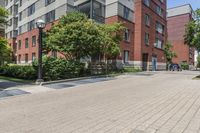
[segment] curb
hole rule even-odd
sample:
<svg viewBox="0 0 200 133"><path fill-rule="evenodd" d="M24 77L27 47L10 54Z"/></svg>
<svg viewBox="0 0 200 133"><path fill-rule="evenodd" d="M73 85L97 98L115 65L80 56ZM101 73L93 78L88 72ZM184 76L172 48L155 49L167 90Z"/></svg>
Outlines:
<svg viewBox="0 0 200 133"><path fill-rule="evenodd" d="M113 77L108 75L106 76L107 75L103 75L101 76L95 76L85 77L75 78L60 80L55 81L41 82L39 85L41 86L51 84L60 83L74 81L82 80L89 79L102 78Z"/></svg>

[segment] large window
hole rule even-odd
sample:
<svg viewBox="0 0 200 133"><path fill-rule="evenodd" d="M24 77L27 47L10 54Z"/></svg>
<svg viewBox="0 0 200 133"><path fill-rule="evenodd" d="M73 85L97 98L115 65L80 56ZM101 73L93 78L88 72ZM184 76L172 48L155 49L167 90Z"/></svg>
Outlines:
<svg viewBox="0 0 200 133"><path fill-rule="evenodd" d="M91 9L90 11L91 6L91 2L89 1L86 3L82 4L78 6L78 10L83 13L87 15L89 19L91 16L90 15L91 11L90 13Z"/></svg>
<svg viewBox="0 0 200 133"><path fill-rule="evenodd" d="M36 54L34 53L32 53L32 60L33 62L36 58Z"/></svg>
<svg viewBox="0 0 200 133"><path fill-rule="evenodd" d="M18 63L21 63L21 55L18 55Z"/></svg>
<svg viewBox="0 0 200 133"><path fill-rule="evenodd" d="M89 1L82 4L77 7L79 11L85 14L86 14L87 17L93 19L98 22L103 23L105 18L105 6L101 3L94 0L93 3L92 8L91 6L91 2Z"/></svg>
<svg viewBox="0 0 200 133"><path fill-rule="evenodd" d="M25 54L25 63L28 63L28 54Z"/></svg>
<svg viewBox="0 0 200 133"><path fill-rule="evenodd" d="M27 41L29 41L27 37L25 40L25 48L28 48L29 46L29 42Z"/></svg>
<svg viewBox="0 0 200 133"><path fill-rule="evenodd" d="M45 15L45 22L47 23L51 22L55 20L55 10L53 10L49 12Z"/></svg>
<svg viewBox="0 0 200 133"><path fill-rule="evenodd" d="M155 46L156 48L163 49L163 40L162 40L158 38L156 38L156 42Z"/></svg>
<svg viewBox="0 0 200 133"><path fill-rule="evenodd" d="M118 3L118 15L127 20L132 21L133 21L133 17L134 15L133 11L124 5L120 3Z"/></svg>
<svg viewBox="0 0 200 133"><path fill-rule="evenodd" d="M150 26L150 16L147 14L145 14L145 24L146 26Z"/></svg>
<svg viewBox="0 0 200 133"><path fill-rule="evenodd" d="M157 21L156 24L156 31L161 34L164 34L164 25L163 25Z"/></svg>
<svg viewBox="0 0 200 133"><path fill-rule="evenodd" d="M22 46L21 47L22 44L20 39L18 42L18 50L20 50Z"/></svg>
<svg viewBox="0 0 200 133"><path fill-rule="evenodd" d="M124 63L128 63L129 61L129 51L128 50L124 50Z"/></svg>
<svg viewBox="0 0 200 133"><path fill-rule="evenodd" d="M32 36L32 47L35 47L36 45L36 36Z"/></svg>
<svg viewBox="0 0 200 133"><path fill-rule="evenodd" d="M125 29L124 34L124 39L125 41L130 42L130 30L129 29Z"/></svg>
<svg viewBox="0 0 200 133"><path fill-rule="evenodd" d="M33 4L32 5L28 7L28 16L29 16L35 13L35 3Z"/></svg>
<svg viewBox="0 0 200 133"><path fill-rule="evenodd" d="M143 0L144 4L149 7L150 5L150 0Z"/></svg>
<svg viewBox="0 0 200 133"><path fill-rule="evenodd" d="M53 55L51 56L56 58L57 56L57 51L52 51L51 55Z"/></svg>
<svg viewBox="0 0 200 133"><path fill-rule="evenodd" d="M18 30L19 36L22 32L22 26L20 26Z"/></svg>
<svg viewBox="0 0 200 133"><path fill-rule="evenodd" d="M96 1L94 1L93 4L93 19L99 22L104 22L105 14L105 6L102 4Z"/></svg>
<svg viewBox="0 0 200 133"><path fill-rule="evenodd" d="M47 6L52 3L56 1L54 0L45 0L45 5Z"/></svg>
<svg viewBox="0 0 200 133"><path fill-rule="evenodd" d="M164 16L163 13L164 15L164 10L159 6L157 4L156 8L156 12L159 16L163 17Z"/></svg>
<svg viewBox="0 0 200 133"><path fill-rule="evenodd" d="M124 13L123 17L126 19L129 19L130 9L126 7L124 7Z"/></svg>
<svg viewBox="0 0 200 133"><path fill-rule="evenodd" d="M149 34L147 33L145 33L145 44L148 45L149 45Z"/></svg>
<svg viewBox="0 0 200 133"><path fill-rule="evenodd" d="M8 0L5 0L5 6L9 5L8 4Z"/></svg>
<svg viewBox="0 0 200 133"><path fill-rule="evenodd" d="M19 5L21 8L22 4L22 0L19 0Z"/></svg>
<svg viewBox="0 0 200 133"><path fill-rule="evenodd" d="M29 24L27 25L28 27L28 31L30 31L35 28L35 20L33 20L27 23Z"/></svg>

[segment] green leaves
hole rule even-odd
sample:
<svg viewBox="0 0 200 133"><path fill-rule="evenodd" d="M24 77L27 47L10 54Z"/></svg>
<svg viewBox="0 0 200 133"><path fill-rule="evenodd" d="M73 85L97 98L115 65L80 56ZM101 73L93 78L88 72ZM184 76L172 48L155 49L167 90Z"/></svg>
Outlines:
<svg viewBox="0 0 200 133"><path fill-rule="evenodd" d="M9 14L7 10L4 8L0 7L0 26L3 26L7 24L7 20L6 20Z"/></svg>
<svg viewBox="0 0 200 133"><path fill-rule="evenodd" d="M165 46L164 51L165 57L166 55L167 64L172 63L172 59L175 57L177 57L177 55L174 51L170 50L172 49L172 44L168 42Z"/></svg>
<svg viewBox="0 0 200 133"><path fill-rule="evenodd" d="M186 26L186 31L184 37L185 44L190 45L188 46L196 48L199 52L200 50L200 9L197 9L195 12L195 17L193 21L189 22Z"/></svg>
<svg viewBox="0 0 200 133"><path fill-rule="evenodd" d="M6 39L0 37L0 66L4 64L4 62L10 62L11 60L11 49L8 45L8 43Z"/></svg>
<svg viewBox="0 0 200 133"><path fill-rule="evenodd" d="M46 49L52 50L53 51L57 51L64 55L66 59L79 59L83 57L90 57L94 55L100 55L113 56L117 56L119 53L119 43L121 39L121 35L119 34L120 32L123 28L122 24L117 23L112 25L99 24L86 18L88 17L81 13L77 12L73 12L66 15L61 18L59 23L57 24L59 25L54 25L51 30L47 32L46 45Z"/></svg>

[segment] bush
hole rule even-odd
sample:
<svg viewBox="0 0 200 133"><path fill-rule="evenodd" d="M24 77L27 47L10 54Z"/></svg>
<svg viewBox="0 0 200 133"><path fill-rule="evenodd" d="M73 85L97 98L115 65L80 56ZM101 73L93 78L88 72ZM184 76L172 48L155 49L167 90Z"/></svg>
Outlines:
<svg viewBox="0 0 200 133"><path fill-rule="evenodd" d="M7 65L5 66L1 66L0 69L0 74L5 76L17 78L24 79L29 79L27 80L34 79L36 78L36 72L34 68L30 65Z"/></svg>
<svg viewBox="0 0 200 133"><path fill-rule="evenodd" d="M71 60L67 60L62 58L46 57L44 57L43 60L43 79L46 80L54 80L65 79L79 77L84 75L85 71L85 64L80 62L80 61ZM37 72L38 66L38 64L36 60L33 64L33 66Z"/></svg>
<svg viewBox="0 0 200 133"><path fill-rule="evenodd" d="M125 67L123 70L123 72L127 73L131 73L134 72L132 73L137 72L141 72L142 70L138 68L130 67Z"/></svg>
<svg viewBox="0 0 200 133"><path fill-rule="evenodd" d="M182 63L181 64L181 68L184 70L189 70L189 64L185 62L184 62Z"/></svg>

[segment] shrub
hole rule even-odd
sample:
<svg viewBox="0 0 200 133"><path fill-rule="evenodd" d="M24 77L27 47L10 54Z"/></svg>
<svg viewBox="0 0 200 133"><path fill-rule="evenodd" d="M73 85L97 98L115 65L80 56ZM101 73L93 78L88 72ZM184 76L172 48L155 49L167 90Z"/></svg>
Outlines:
<svg viewBox="0 0 200 133"><path fill-rule="evenodd" d="M0 69L0 74L5 76L17 78L24 79L29 79L27 80L34 79L36 78L36 72L34 68L30 65L7 65L5 66L1 66Z"/></svg>
<svg viewBox="0 0 200 133"><path fill-rule="evenodd" d="M137 72L141 72L142 70L138 68L132 67L125 67L123 70L123 72L127 73L131 73L134 72L132 73Z"/></svg>
<svg viewBox="0 0 200 133"><path fill-rule="evenodd" d="M184 70L189 70L189 64L185 62L182 62L181 64L181 68Z"/></svg>
<svg viewBox="0 0 200 133"><path fill-rule="evenodd" d="M67 60L62 58L46 57L44 57L43 60L43 79L46 80L54 80L65 79L78 77L82 76L85 72L85 64L80 62L80 61L71 60ZM33 66L37 72L38 64L36 60L33 64Z"/></svg>

